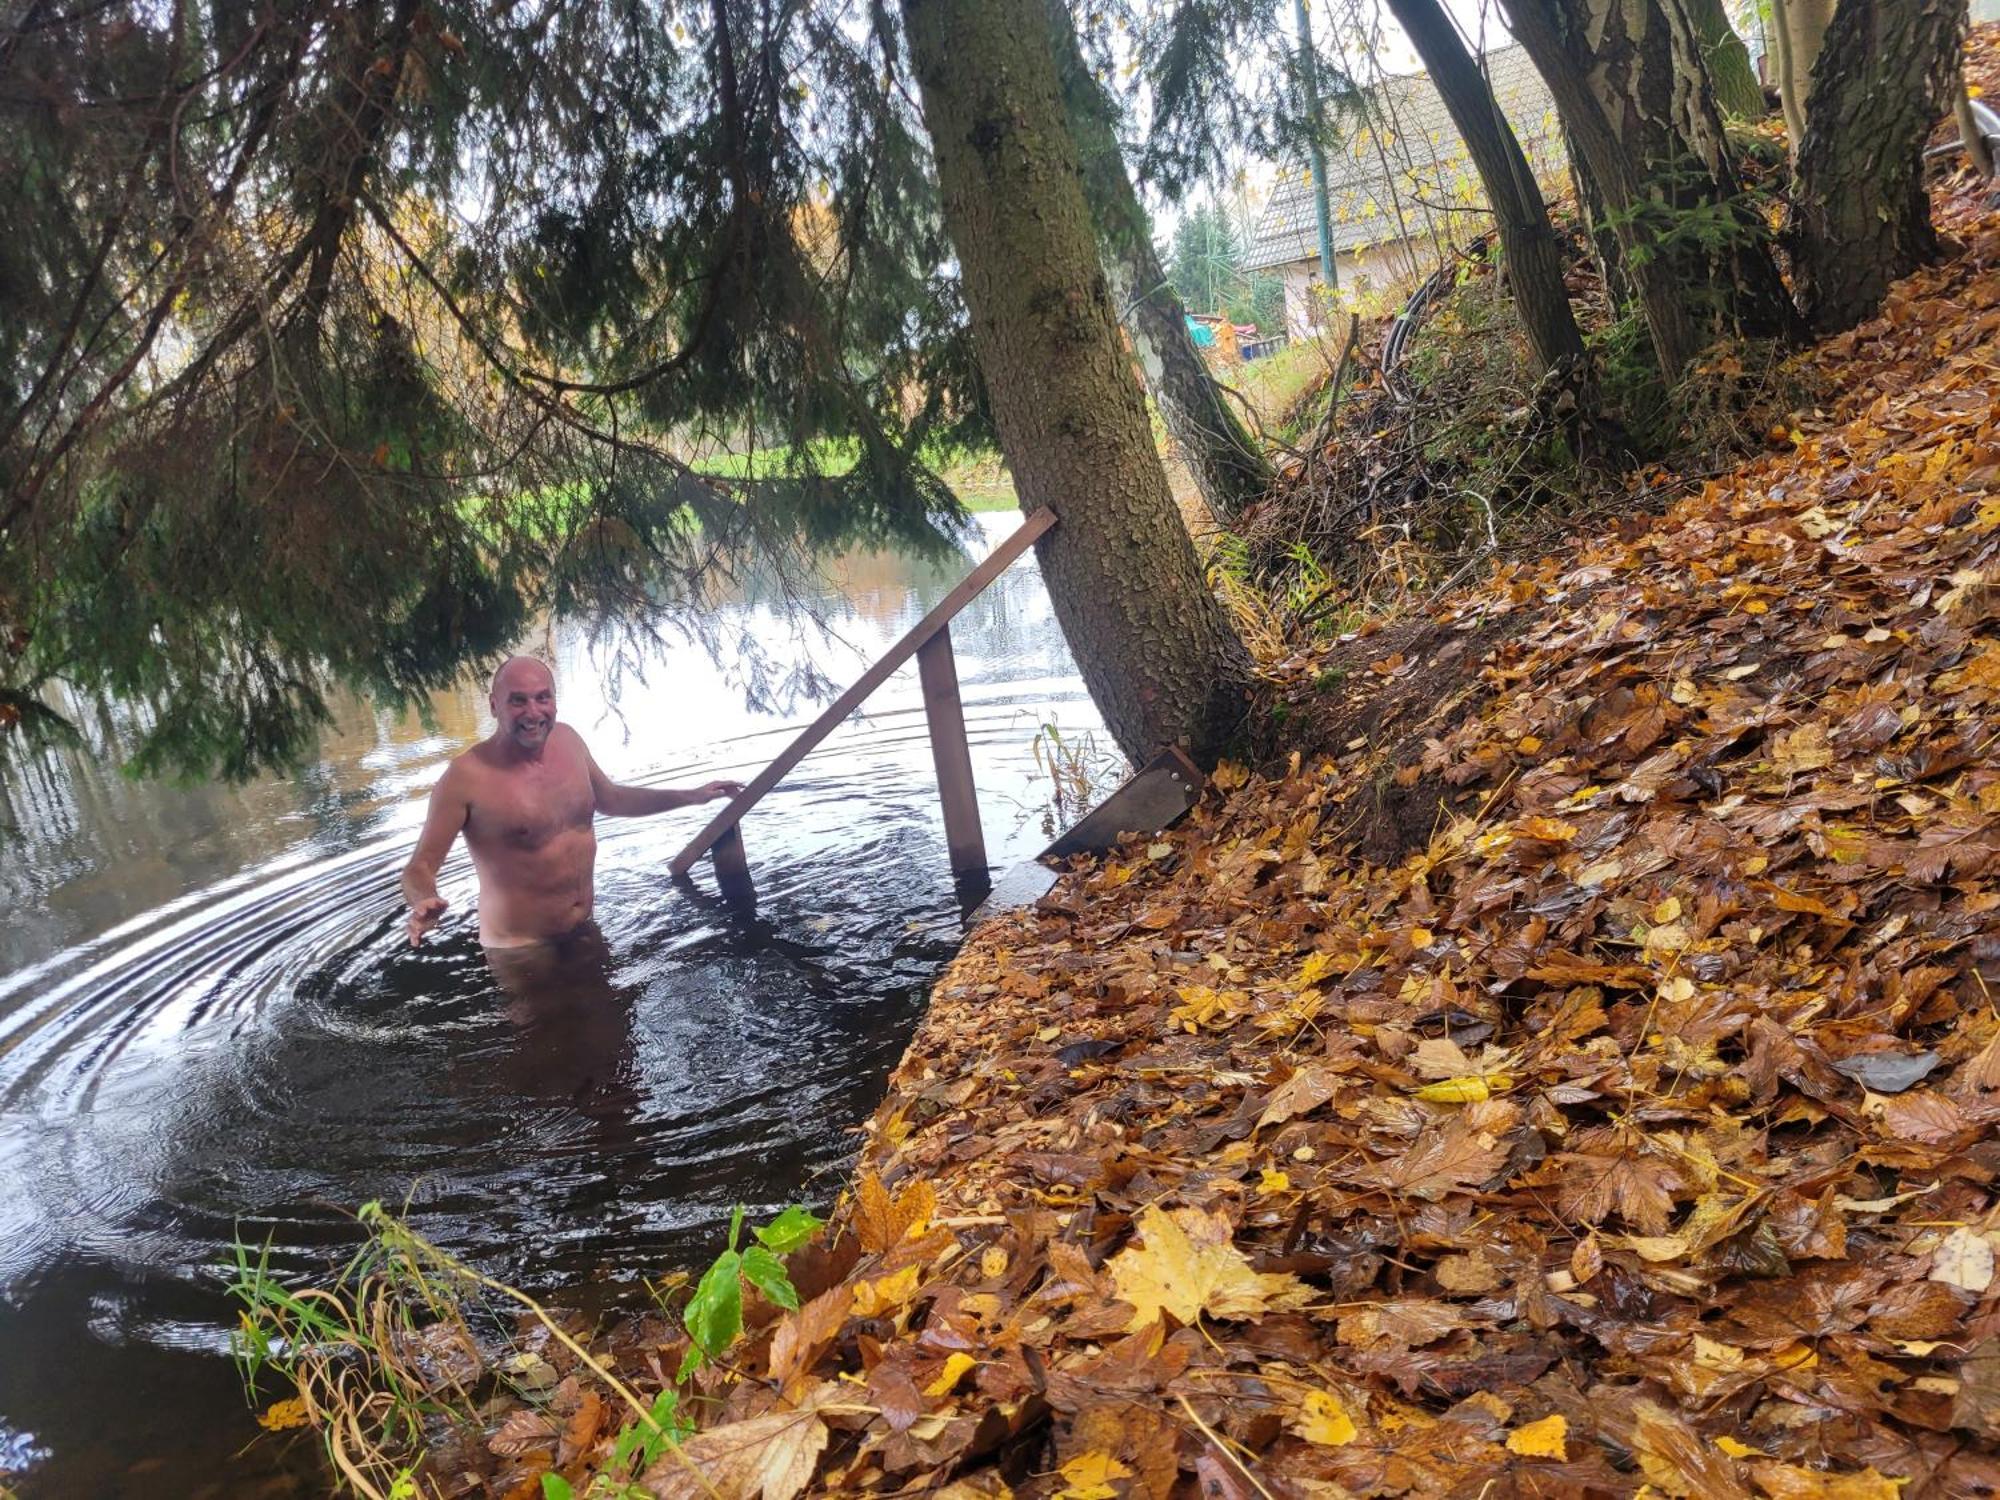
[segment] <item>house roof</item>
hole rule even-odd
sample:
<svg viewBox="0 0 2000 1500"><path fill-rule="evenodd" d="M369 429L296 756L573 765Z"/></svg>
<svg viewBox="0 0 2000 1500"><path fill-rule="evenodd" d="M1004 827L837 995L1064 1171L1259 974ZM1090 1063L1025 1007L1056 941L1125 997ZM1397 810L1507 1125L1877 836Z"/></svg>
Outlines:
<svg viewBox="0 0 2000 1500"><path fill-rule="evenodd" d="M1364 94L1363 120L1346 125L1341 144L1330 150L1327 163L1333 249L1337 252L1438 232L1458 241L1465 237L1463 208L1485 206L1484 190L1439 94L1426 73L1387 78ZM1555 182L1567 162L1553 100L1522 48L1514 45L1486 53L1482 60L1502 111L1512 126L1533 172L1545 185ZM1318 258L1317 234L1309 168L1295 161L1282 165L1243 263L1247 271Z"/></svg>

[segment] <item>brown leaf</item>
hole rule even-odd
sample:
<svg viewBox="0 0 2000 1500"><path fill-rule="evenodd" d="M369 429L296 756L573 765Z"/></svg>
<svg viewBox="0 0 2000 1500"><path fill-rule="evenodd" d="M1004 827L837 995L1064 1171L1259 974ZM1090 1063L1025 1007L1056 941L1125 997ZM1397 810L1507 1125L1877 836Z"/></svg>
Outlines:
<svg viewBox="0 0 2000 1500"><path fill-rule="evenodd" d="M695 1500L713 1493L722 1500L790 1500L807 1485L829 1438L828 1428L816 1411L776 1410L745 1420L702 1431L654 1461L641 1478L660 1500Z"/></svg>
<svg viewBox="0 0 2000 1500"><path fill-rule="evenodd" d="M1406 1154L1361 1173L1357 1180L1370 1181L1388 1191L1430 1201L1492 1179L1508 1161L1509 1151L1495 1136L1468 1126L1460 1117L1432 1120Z"/></svg>
<svg viewBox="0 0 2000 1500"><path fill-rule="evenodd" d="M486 1445L496 1455L507 1458L518 1458L534 1449L552 1449L557 1437L556 1425L540 1412L527 1408L519 1408L509 1413Z"/></svg>
<svg viewBox="0 0 2000 1500"><path fill-rule="evenodd" d="M914 1180L906 1183L892 1199L879 1176L867 1173L858 1184L852 1223L865 1250L879 1254L899 1243L913 1231L921 1232L937 1210L936 1190L926 1181Z"/></svg>

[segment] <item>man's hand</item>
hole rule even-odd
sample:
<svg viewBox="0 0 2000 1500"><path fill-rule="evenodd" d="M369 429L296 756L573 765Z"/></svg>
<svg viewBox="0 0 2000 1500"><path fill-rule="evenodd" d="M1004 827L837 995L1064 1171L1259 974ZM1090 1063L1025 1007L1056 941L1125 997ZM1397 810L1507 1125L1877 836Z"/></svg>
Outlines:
<svg viewBox="0 0 2000 1500"><path fill-rule="evenodd" d="M415 902L405 923L412 947L420 944L423 935L437 924L448 907L448 903L441 897L433 896Z"/></svg>
<svg viewBox="0 0 2000 1500"><path fill-rule="evenodd" d="M704 802L721 798L733 797L744 791L744 784L733 780L717 780L705 784L695 789L693 794L694 800Z"/></svg>

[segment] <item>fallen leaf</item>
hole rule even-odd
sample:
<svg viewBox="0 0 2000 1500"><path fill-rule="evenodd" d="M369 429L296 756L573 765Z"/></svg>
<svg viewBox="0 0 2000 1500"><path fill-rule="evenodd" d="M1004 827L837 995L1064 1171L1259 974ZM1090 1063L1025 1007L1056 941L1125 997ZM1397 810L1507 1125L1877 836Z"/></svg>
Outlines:
<svg viewBox="0 0 2000 1500"><path fill-rule="evenodd" d="M1325 1447L1344 1446L1354 1441L1358 1431L1356 1424L1336 1397L1321 1390L1307 1390L1292 1419L1293 1429L1309 1443Z"/></svg>
<svg viewBox="0 0 2000 1500"><path fill-rule="evenodd" d="M930 1397L940 1397L950 1394L963 1376L977 1366L977 1360L971 1355L957 1350L948 1355L938 1376L928 1385L923 1388L923 1395Z"/></svg>
<svg viewBox="0 0 2000 1500"><path fill-rule="evenodd" d="M1523 1457L1544 1458L1566 1461L1567 1420L1561 1413L1553 1413L1546 1417L1516 1428L1508 1434L1505 1445L1508 1450Z"/></svg>
<svg viewBox="0 0 2000 1500"><path fill-rule="evenodd" d="M1878 1051L1853 1055L1833 1062L1834 1069L1878 1093L1893 1094L1907 1090L1937 1067L1940 1060L1937 1053L1929 1051L1912 1054Z"/></svg>
<svg viewBox="0 0 2000 1500"><path fill-rule="evenodd" d="M1118 1459L1103 1451L1091 1451L1072 1459L1059 1468L1066 1487L1057 1492L1059 1500L1109 1500L1118 1493L1110 1481L1132 1477L1133 1471Z"/></svg>
<svg viewBox="0 0 2000 1500"><path fill-rule="evenodd" d="M1221 1319L1259 1320L1274 1298L1287 1298L1303 1289L1295 1275L1256 1273L1233 1243L1233 1228L1224 1214L1192 1208L1165 1210L1150 1206L1140 1212L1135 1224L1144 1243L1121 1250L1109 1263L1118 1299L1134 1306L1129 1328L1140 1329L1167 1312L1183 1324L1192 1324L1204 1313Z"/></svg>
<svg viewBox="0 0 2000 1500"><path fill-rule="evenodd" d="M279 1400L273 1403L257 1416L258 1424L266 1430L276 1432L305 1426L309 1419L306 1402L301 1398L294 1397Z"/></svg>
<svg viewBox="0 0 2000 1500"><path fill-rule="evenodd" d="M1967 1227L1962 1226L1951 1230L1934 1253L1928 1279L1975 1293L1983 1293L1994 1282L1995 1254L1993 1245L1985 1236Z"/></svg>

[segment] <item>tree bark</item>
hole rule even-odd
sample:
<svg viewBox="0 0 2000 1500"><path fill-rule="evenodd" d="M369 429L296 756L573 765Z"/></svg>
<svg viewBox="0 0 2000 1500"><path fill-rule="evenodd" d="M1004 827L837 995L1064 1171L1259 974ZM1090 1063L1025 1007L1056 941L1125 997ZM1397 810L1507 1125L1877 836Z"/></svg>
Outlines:
<svg viewBox="0 0 2000 1500"><path fill-rule="evenodd" d="M1147 385L1209 509L1219 521L1228 521L1265 494L1274 478L1272 468L1205 365L1188 334L1184 307L1159 261L1148 216L1139 201L1116 136L1114 108L1083 57L1066 0L1047 0L1046 10L1068 124L1080 158L1083 184L1113 302L1138 354Z"/></svg>
<svg viewBox="0 0 2000 1500"><path fill-rule="evenodd" d="M1801 309L1812 328L1823 333L1849 328L1878 310L1891 282L1936 256L1937 244L1922 178L1924 143L1933 124L1948 111L1966 12L1963 0L1842 0L1815 65L1805 136L1798 148L1794 189L1785 232Z"/></svg>
<svg viewBox="0 0 2000 1500"><path fill-rule="evenodd" d="M1683 0L1701 44L1702 55L1714 87L1717 104L1729 115L1750 120L1762 119L1767 111L1764 91L1755 74L1747 48L1731 24L1720 0Z"/></svg>
<svg viewBox="0 0 2000 1500"><path fill-rule="evenodd" d="M936 161L946 227L958 253L976 353L1024 508L1051 507L1061 524L1037 545L1051 597L1089 688L1121 750L1135 760L1178 742L1205 764L1219 757L1242 724L1249 658L1211 593L1169 493L1141 396L1124 352L1064 110L1043 0L903 0L910 50Z"/></svg>
<svg viewBox="0 0 2000 1500"><path fill-rule="evenodd" d="M1540 373L1587 362L1586 351L1571 309L1563 279L1563 255L1537 182L1488 84L1438 0L1389 0L1389 7L1421 57L1475 165L1494 215L1517 311Z"/></svg>
<svg viewBox="0 0 2000 1500"><path fill-rule="evenodd" d="M1779 62L1779 87L1792 153L1796 159L1810 124L1809 108L1814 71L1836 9L1836 0L1772 0L1775 37Z"/></svg>
<svg viewBox="0 0 2000 1500"><path fill-rule="evenodd" d="M1601 192L1663 376L1672 384L1723 324L1752 335L1789 334L1796 326L1775 263L1753 224L1738 218L1741 188L1731 163L1693 26L1676 0L1520 0L1511 10L1512 29L1547 84L1568 132ZM1697 215L1730 228L1714 252L1688 228Z"/></svg>

